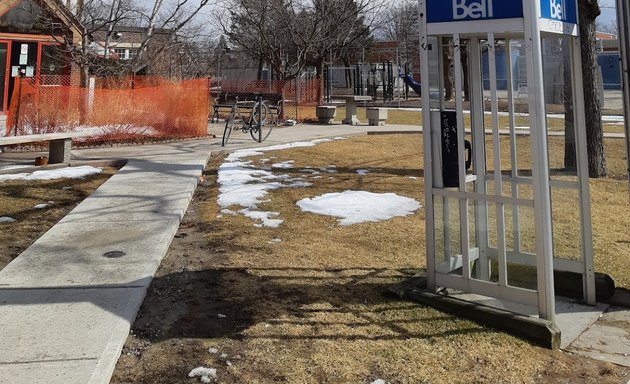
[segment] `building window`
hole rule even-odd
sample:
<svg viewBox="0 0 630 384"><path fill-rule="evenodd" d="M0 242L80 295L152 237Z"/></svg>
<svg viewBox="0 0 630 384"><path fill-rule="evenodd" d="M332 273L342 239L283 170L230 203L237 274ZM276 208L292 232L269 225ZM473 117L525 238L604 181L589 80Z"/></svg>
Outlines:
<svg viewBox="0 0 630 384"><path fill-rule="evenodd" d="M119 59L124 60L128 59L128 50L124 48L113 48L114 54L115 52Z"/></svg>

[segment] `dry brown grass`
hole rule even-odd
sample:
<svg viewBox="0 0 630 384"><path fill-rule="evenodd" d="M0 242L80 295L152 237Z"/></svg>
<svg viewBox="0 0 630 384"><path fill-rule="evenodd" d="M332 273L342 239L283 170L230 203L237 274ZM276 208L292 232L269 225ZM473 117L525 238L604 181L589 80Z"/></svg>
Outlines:
<svg viewBox="0 0 630 384"><path fill-rule="evenodd" d="M378 377L397 382L532 382L552 364L553 376L568 369L570 360L553 353L535 348L518 339L427 308L407 303L382 301L382 291L386 285L397 282L410 272L424 268L424 209L412 216L383 222L342 227L336 224L336 219L302 212L294 205L297 200L330 192L349 190L365 190L375 192L393 192L423 201L421 137L408 136L366 137L323 144L313 148L266 153L263 157L275 156L275 163L294 159L296 167L336 165L339 173L319 181L307 189L284 189L271 192L271 200L260 209L280 212L285 222L277 229L253 229L250 220L227 217L222 218L219 232L207 235L211 243L221 242L225 232L241 234L225 245L230 268L245 269L252 279L230 279L229 289L234 297L247 298L240 303L252 303L262 320L242 332L246 361L258 367L265 367L290 382L315 382L321 380L333 382L359 382ZM600 215L611 208L594 204L597 266L610 273L621 271L610 263L619 258L608 254L604 244L610 244L610 233L601 232ZM242 382L257 382L258 368L233 372ZM609 183L613 180L594 180L593 195L595 199L604 194L609 202L616 197L599 188L600 182ZM617 141L608 143L609 157L616 158L623 147ZM629 214L625 195L616 189L618 202ZM357 176L357 169L371 169L367 176ZM282 239L281 244L267 244L273 237ZM253 287L251 281L264 281L263 286ZM628 233L622 231L614 236L628 237ZM630 252L625 252L626 259L612 264L625 263ZM552 157L558 156L558 151L552 151ZM217 214L212 208L209 216ZM301 300L290 300L297 295Z"/></svg>
<svg viewBox="0 0 630 384"><path fill-rule="evenodd" d="M422 125L422 112L402 109L401 110L391 109L388 112L387 124L402 125ZM547 121L549 131L564 131L564 119L550 118ZM624 125L604 123L603 126L604 133L624 133ZM517 128L529 126L529 121L527 117L521 116L515 116L515 124ZM507 116L499 116L499 129L507 129L509 126L509 121ZM357 108L357 116L362 122L367 122L365 108ZM345 115L345 107L337 107L336 120L340 121L344 119ZM484 122L486 129L492 128L492 118L488 115L484 115ZM468 129L470 126L470 115L466 114L464 124Z"/></svg>
<svg viewBox="0 0 630 384"><path fill-rule="evenodd" d="M0 216L10 216L18 221L11 223L0 223L0 270L11 261L74 208L79 203L88 196L110 177L117 170L113 168L105 168L102 173L83 179L62 179L46 181L8 181L0 183ZM35 209L34 205L50 202L55 202L44 209Z"/></svg>
<svg viewBox="0 0 630 384"><path fill-rule="evenodd" d="M563 352L541 349L515 337L427 307L386 297L386 288L424 268L424 208L410 216L374 223L340 226L334 218L301 212L295 202L303 198L351 189L378 192L394 192L423 202L422 163L422 141L419 135L361 137L321 144L316 147L270 152L251 160L262 167L261 157L273 157L273 162L295 161L293 173L305 167L337 166L338 173L307 181L315 183L309 188L273 190L260 210L278 211L284 222L279 228L255 228L251 219L220 215L211 170L207 173L211 186L202 187L155 281L134 327L135 335L124 349L131 352L121 358L113 383L159 383L182 382L188 370L199 365L219 368L219 381L225 383L369 383L380 377L391 383L536 383L559 382L618 383L627 381L628 370ZM609 221L600 217L611 207L595 203L597 266L628 284L623 270L615 270L610 264L616 255L603 255L612 239L627 239L627 232L602 231ZM620 224L628 210L621 180L593 180L594 200L614 201ZM207 352L212 346L228 356L223 358ZM367 176L358 176L357 169L369 169ZM215 159L209 169L216 169L222 159Z"/></svg>

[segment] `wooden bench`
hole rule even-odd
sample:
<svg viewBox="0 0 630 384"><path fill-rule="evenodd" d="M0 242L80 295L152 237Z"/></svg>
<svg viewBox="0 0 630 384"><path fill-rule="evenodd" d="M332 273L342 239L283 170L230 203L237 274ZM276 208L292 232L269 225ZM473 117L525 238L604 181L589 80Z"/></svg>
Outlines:
<svg viewBox="0 0 630 384"><path fill-rule="evenodd" d="M228 113L232 109L236 102L254 102L257 95L261 95L263 100L268 101L267 105L272 115L272 118L277 121L281 117L284 102L282 94L272 93L235 92L225 92L220 94L214 100L212 108L213 108L213 113L211 119L213 123L218 122L219 115L219 111L226 110Z"/></svg>
<svg viewBox="0 0 630 384"><path fill-rule="evenodd" d="M93 133L83 132L69 132L65 133L53 133L0 137L0 147L14 145L42 142L49 142L49 158L48 163L52 164L57 163L69 163L71 160L71 147L72 139L78 137L84 137L93 135Z"/></svg>

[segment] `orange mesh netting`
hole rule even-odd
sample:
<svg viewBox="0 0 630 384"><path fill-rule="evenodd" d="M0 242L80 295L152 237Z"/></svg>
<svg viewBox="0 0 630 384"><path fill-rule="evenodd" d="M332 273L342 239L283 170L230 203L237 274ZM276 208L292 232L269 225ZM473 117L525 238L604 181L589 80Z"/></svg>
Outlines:
<svg viewBox="0 0 630 384"><path fill-rule="evenodd" d="M208 95L208 79L200 79L172 82L157 77L113 78L92 80L88 88L66 85L65 80L56 75L54 79L43 77L17 79L7 121L7 133L21 135L28 134L75 131L87 131L95 134L86 141L93 142L129 141L148 137L161 138L174 138L203 136L207 135L207 125L209 104Z"/></svg>

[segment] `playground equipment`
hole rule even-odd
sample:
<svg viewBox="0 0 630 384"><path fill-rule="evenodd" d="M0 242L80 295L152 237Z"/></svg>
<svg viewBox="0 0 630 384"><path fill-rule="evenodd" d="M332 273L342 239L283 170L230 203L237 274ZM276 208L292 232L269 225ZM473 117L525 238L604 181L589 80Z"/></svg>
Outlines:
<svg viewBox="0 0 630 384"><path fill-rule="evenodd" d="M422 96L425 178L427 281L429 291L444 288L519 304L535 311L541 319L555 322L554 270L578 274L582 279L583 301L595 305L595 286L592 253L591 224L584 109L576 0L523 0L501 1L471 0L419 0L421 65L423 86L419 90ZM570 80L564 84L572 100L577 171L550 170L543 63L551 57L564 62ZM525 56L526 84L522 84L528 96L527 114L516 117L512 74L514 50ZM508 50L507 59L507 113L499 114L496 49L499 45ZM448 109L445 99L443 52L451 49L454 84L454 109ZM567 228L557 211L552 210L554 199L575 199L576 226ZM484 88L482 53L488 51L489 94ZM472 154L472 168L468 170L462 158L466 149ZM574 247L559 246L559 239L574 236ZM469 111L464 111L464 88L469 92ZM518 120L527 134L517 137ZM486 129L491 130L491 140L486 140ZM504 127L509 135L501 135ZM473 146L465 144L469 138Z"/></svg>
<svg viewBox="0 0 630 384"><path fill-rule="evenodd" d="M410 74L405 74L401 76L405 84L407 84L417 95L422 96L422 87L420 83L416 82Z"/></svg>

